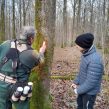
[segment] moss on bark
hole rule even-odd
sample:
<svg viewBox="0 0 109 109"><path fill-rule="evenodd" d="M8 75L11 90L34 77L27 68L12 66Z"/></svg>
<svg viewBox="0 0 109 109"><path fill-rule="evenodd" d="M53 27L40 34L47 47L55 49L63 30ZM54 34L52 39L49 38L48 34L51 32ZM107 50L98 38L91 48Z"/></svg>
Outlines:
<svg viewBox="0 0 109 109"><path fill-rule="evenodd" d="M45 62L44 65L40 65L33 70L30 77L30 80L34 82L33 92L33 96L32 96L30 105L30 109L51 109L51 108L49 100L49 91L46 86L47 85L48 85L48 83L46 84L45 82L46 80L49 81L47 80L48 76L48 70L49 68L48 63L49 59L46 58L48 55L49 57L48 53L48 51L45 55ZM36 48L34 49L39 50L40 46L41 48L42 43L44 40L44 35L42 33L41 29L42 25L41 10L42 4L41 0L35 0L35 25L37 32L33 46L33 48Z"/></svg>

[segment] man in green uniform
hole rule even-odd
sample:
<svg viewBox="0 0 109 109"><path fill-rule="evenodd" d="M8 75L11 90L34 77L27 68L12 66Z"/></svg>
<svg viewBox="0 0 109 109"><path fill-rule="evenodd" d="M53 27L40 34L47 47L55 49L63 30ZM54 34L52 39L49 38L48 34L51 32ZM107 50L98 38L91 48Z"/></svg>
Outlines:
<svg viewBox="0 0 109 109"><path fill-rule="evenodd" d="M12 92L15 87L20 86L24 86L28 81L29 76L32 68L38 65L39 63L44 61L44 53L46 49L46 46L44 41L43 44L41 48L39 49L39 53L34 50L33 49L31 46L34 40L35 32L35 31L34 27L28 26L24 26L22 30L20 36L20 38L16 40L10 40L6 41L0 45L0 109L12 109L12 104L16 106L14 107L17 109L29 109L29 101L27 98L25 101L21 101L13 102L11 99L10 93Z"/></svg>

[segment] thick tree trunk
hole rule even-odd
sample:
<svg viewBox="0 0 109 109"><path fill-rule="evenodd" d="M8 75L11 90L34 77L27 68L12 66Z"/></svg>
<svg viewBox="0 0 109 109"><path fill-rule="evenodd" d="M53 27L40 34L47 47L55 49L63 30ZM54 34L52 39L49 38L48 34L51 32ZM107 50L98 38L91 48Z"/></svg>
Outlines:
<svg viewBox="0 0 109 109"><path fill-rule="evenodd" d="M52 1L50 0L40 1L42 0L35 0L35 24L37 32L35 42L33 45L35 49L39 49L42 43L45 38L45 36L43 34L42 28L46 29L46 39L48 44L46 53L45 58L45 64L36 68L35 69L34 73L32 73L31 78L34 83L33 96L31 102L31 109L51 109L51 107L49 97L49 92L50 80L49 75L50 77L51 65L53 57L54 44L55 28L55 16L56 2L53 0ZM46 5L43 11L45 12L44 16L42 14L42 4L45 5ZM43 21L43 18L44 17L45 17L44 20L46 21Z"/></svg>
<svg viewBox="0 0 109 109"><path fill-rule="evenodd" d="M43 109L44 99L44 93L42 83L41 77L41 73L40 66L39 68L35 68L35 70L32 74L31 76L32 80L33 81L34 81L33 96L31 100L31 106L30 104L31 109ZM37 32L36 38L37 37L36 39L35 37L35 43L33 45L34 48L38 50L39 50L40 47L43 39L44 39L42 34L41 31L41 26L42 20L41 22L41 17L40 13L41 15L42 4L40 0L35 0L35 25Z"/></svg>

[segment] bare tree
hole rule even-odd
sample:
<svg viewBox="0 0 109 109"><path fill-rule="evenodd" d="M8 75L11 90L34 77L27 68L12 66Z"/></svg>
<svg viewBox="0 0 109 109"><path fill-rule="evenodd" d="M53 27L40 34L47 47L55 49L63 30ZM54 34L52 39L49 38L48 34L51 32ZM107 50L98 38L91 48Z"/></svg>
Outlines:
<svg viewBox="0 0 109 109"><path fill-rule="evenodd" d="M44 66L39 66L39 67L35 69L34 73L31 77L35 76L34 79L36 76L33 92L33 97L31 103L31 109L51 109L51 107L49 97L49 89L50 83L49 78L51 70L51 65L53 58L54 43L55 31L55 26L56 6L56 1L54 0L45 0L43 1L39 0L35 0L35 24L37 32L37 36L35 40L34 47L34 48L39 49L40 45L41 45L43 40L46 39L47 41L48 47L47 45L47 50L45 58L45 62Z"/></svg>
<svg viewBox="0 0 109 109"><path fill-rule="evenodd" d="M21 0L19 0L19 9L20 19L19 17L20 23L20 30L22 26L22 14L21 9L22 5Z"/></svg>
<svg viewBox="0 0 109 109"><path fill-rule="evenodd" d="M13 29L13 34L12 34L14 39L15 37L16 39L16 35L15 26L15 0L12 0L12 4L13 10L12 8L13 12L13 20L12 21L13 27L12 31Z"/></svg>
<svg viewBox="0 0 109 109"><path fill-rule="evenodd" d="M66 46L67 42L67 0L64 0L63 13L63 33L64 33L62 37L63 37L62 40L63 40L62 43L62 47Z"/></svg>
<svg viewBox="0 0 109 109"><path fill-rule="evenodd" d="M26 25L26 16L28 8L30 4L30 0L23 0L23 25Z"/></svg>
<svg viewBox="0 0 109 109"><path fill-rule="evenodd" d="M93 7L95 0L91 0L90 5L91 9L90 10L90 32L94 33L93 32L93 28L94 26L93 23L94 25L93 21L94 19L93 18L94 16L93 11L94 5Z"/></svg>
<svg viewBox="0 0 109 109"><path fill-rule="evenodd" d="M77 30L79 30L80 21L81 11L81 0L78 0L78 5L77 18Z"/></svg>
<svg viewBox="0 0 109 109"><path fill-rule="evenodd" d="M2 0L1 3L1 14L0 23L1 27L0 25L0 30L1 40L0 38L1 41L5 40L5 0Z"/></svg>

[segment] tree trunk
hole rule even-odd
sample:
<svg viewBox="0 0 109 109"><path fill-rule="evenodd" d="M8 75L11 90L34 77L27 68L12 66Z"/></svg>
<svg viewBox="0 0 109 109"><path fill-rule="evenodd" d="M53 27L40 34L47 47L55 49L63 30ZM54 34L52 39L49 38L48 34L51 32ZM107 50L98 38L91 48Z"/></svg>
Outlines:
<svg viewBox="0 0 109 109"><path fill-rule="evenodd" d="M26 16L25 13L26 15L25 10L25 1L23 0L23 26L27 25L26 24Z"/></svg>
<svg viewBox="0 0 109 109"><path fill-rule="evenodd" d="M93 22L93 15L94 17L93 12L93 5L95 0L92 0L91 4L90 17L90 30L93 34L94 29L93 31L94 24L93 26L94 23Z"/></svg>
<svg viewBox="0 0 109 109"><path fill-rule="evenodd" d="M75 18L76 6L76 0L74 0L73 13L73 30L75 26Z"/></svg>
<svg viewBox="0 0 109 109"><path fill-rule="evenodd" d="M80 20L81 8L81 0L78 0L78 5L77 18L77 32L79 32L80 28Z"/></svg>
<svg viewBox="0 0 109 109"><path fill-rule="evenodd" d="M51 107L49 97L49 92L50 80L49 78L51 70L51 65L53 57L54 43L55 27L55 13L56 5L55 0L47 0L43 1L39 0L35 0L35 24L37 32L37 38L35 39L35 43L33 45L35 49L39 49L42 43L42 42L45 38L45 36L43 34L42 28L46 29L47 27L46 36L48 43L48 45L45 57L45 64L36 68L35 69L34 73L32 73L31 78L33 82L34 80L33 96L31 100L31 109L51 109ZM42 4L45 5L46 5L46 11L44 10L45 13L44 16L42 14ZM41 20L43 19L43 17L45 17L45 21Z"/></svg>
<svg viewBox="0 0 109 109"><path fill-rule="evenodd" d="M28 8L31 1L29 0L23 0L23 24L25 27L26 23L26 17Z"/></svg>
<svg viewBox="0 0 109 109"><path fill-rule="evenodd" d="M13 25L12 23L13 26L13 30L12 28L13 32L13 38L15 39L16 38L15 25L15 0L13 0L13 6L12 4L13 10L13 21L12 19Z"/></svg>
<svg viewBox="0 0 109 109"><path fill-rule="evenodd" d="M107 1L108 7L107 7L107 16L106 16L106 20L107 20L106 23L107 24L107 30L106 30L107 42L109 42L109 0ZM108 44L108 43L107 44Z"/></svg>
<svg viewBox="0 0 109 109"><path fill-rule="evenodd" d="M74 44L75 36L74 38L75 32L75 22L76 20L75 19L76 15L75 17L76 11L76 7L77 1L75 0L72 2L73 13L73 17L72 28L72 41L71 46L75 45ZM74 2L74 3L73 4L73 2Z"/></svg>
<svg viewBox="0 0 109 109"><path fill-rule="evenodd" d="M109 26L109 1L106 2L108 2L107 5L108 3L107 14L107 23Z"/></svg>
<svg viewBox="0 0 109 109"><path fill-rule="evenodd" d="M84 7L83 17L84 21L83 19L83 26L85 31L86 27L86 3ZM86 0L83 1L86 2Z"/></svg>
<svg viewBox="0 0 109 109"><path fill-rule="evenodd" d="M103 13L105 19L105 14L106 4L106 0L104 0L103 5Z"/></svg>
<svg viewBox="0 0 109 109"><path fill-rule="evenodd" d="M65 47L67 44L67 0L64 0L63 13L63 31L64 33L62 37L63 37L63 40L62 47Z"/></svg>
<svg viewBox="0 0 109 109"><path fill-rule="evenodd" d="M11 7L9 5L9 34L8 32L9 36L11 36ZM10 39L10 37L8 38Z"/></svg>
<svg viewBox="0 0 109 109"><path fill-rule="evenodd" d="M5 39L5 0L2 0L1 5L1 12L0 25L0 34L1 38L0 36L0 41L4 41Z"/></svg>
<svg viewBox="0 0 109 109"><path fill-rule="evenodd" d="M19 21L20 19L19 23L20 21L20 30L22 26L22 17L21 13L22 15L21 10L21 0L19 0L19 12L20 16Z"/></svg>
<svg viewBox="0 0 109 109"><path fill-rule="evenodd" d="M40 67L38 68L36 68L34 72L33 72L31 76L32 80L33 81L34 81L33 96L31 100L31 106L30 104L31 109L43 109L44 99L44 93L42 84L41 75L40 77L41 73ZM39 50L40 47L43 39L44 39L44 37L41 32L41 23L42 23L40 14L41 14L42 5L41 0L35 0L35 25L37 32L37 38L35 38L35 43L33 44L34 48ZM33 79L34 78L36 79Z"/></svg>

